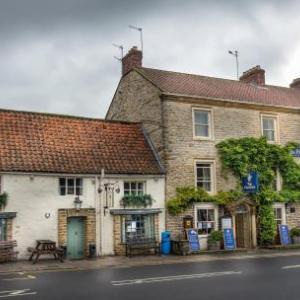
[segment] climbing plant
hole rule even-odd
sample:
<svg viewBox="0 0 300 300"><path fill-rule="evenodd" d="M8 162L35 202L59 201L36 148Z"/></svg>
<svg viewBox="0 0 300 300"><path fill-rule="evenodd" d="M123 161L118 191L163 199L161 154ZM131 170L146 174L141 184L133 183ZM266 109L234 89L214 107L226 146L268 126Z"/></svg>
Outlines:
<svg viewBox="0 0 300 300"><path fill-rule="evenodd" d="M5 193L0 194L0 210L2 210L7 204L8 198L8 194L4 192Z"/></svg>
<svg viewBox="0 0 300 300"><path fill-rule="evenodd" d="M154 200L153 200L152 196L148 194L138 195L137 195L132 194L123 196L120 202L121 206L125 207L124 208L129 206L138 207L144 207L151 206Z"/></svg>
<svg viewBox="0 0 300 300"><path fill-rule="evenodd" d="M231 203L246 196L241 190L241 178L245 176L251 171L256 171L259 175L260 186L258 192L254 194L247 194L247 196L257 203L258 207L258 215L260 235L260 243L263 245L271 243L274 239L276 232L276 227L272 205L275 202L295 202L300 201L300 167L291 154L291 151L300 145L294 143L290 143L285 146L268 143L265 138L250 138L247 137L239 139L228 139L218 144L217 147L223 169L224 177L231 173L236 177L238 183L236 189L228 192L221 191L216 196L210 196L204 191L200 189L192 187L178 188L176 192L176 196L168 201L167 205L168 209L171 214L177 214L183 212L195 202L213 202L224 205ZM276 192L275 183L278 170L282 178L282 190Z"/></svg>

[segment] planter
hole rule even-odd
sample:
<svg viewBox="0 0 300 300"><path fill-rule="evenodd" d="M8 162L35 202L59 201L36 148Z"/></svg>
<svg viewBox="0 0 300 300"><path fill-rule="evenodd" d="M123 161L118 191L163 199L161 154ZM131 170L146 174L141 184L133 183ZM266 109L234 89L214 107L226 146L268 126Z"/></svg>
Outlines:
<svg viewBox="0 0 300 300"><path fill-rule="evenodd" d="M292 240L293 244L300 244L300 236L292 236Z"/></svg>
<svg viewBox="0 0 300 300"><path fill-rule="evenodd" d="M221 249L221 241L208 241L208 250L210 250L217 251Z"/></svg>

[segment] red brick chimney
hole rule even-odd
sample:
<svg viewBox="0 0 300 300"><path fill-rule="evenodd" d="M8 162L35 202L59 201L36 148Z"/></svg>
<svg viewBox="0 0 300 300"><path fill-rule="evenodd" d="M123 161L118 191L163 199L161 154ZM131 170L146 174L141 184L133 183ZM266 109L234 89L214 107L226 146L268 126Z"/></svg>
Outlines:
<svg viewBox="0 0 300 300"><path fill-rule="evenodd" d="M136 67L142 67L142 51L138 50L139 49L135 46L134 45L124 57L122 60L122 75L126 74L127 73L131 70Z"/></svg>
<svg viewBox="0 0 300 300"><path fill-rule="evenodd" d="M265 70L263 69L258 65L257 66L250 69L242 73L244 74L240 77L240 81L248 83L253 83L257 85L265 85Z"/></svg>
<svg viewBox="0 0 300 300"><path fill-rule="evenodd" d="M290 85L291 88L299 88L300 90L300 78L295 78L297 79L294 79L292 83Z"/></svg>

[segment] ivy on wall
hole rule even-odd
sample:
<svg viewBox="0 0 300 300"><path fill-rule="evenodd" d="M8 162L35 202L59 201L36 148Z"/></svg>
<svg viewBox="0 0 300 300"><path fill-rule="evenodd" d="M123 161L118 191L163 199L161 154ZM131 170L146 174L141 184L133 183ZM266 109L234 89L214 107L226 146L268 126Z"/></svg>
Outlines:
<svg viewBox="0 0 300 300"><path fill-rule="evenodd" d="M243 198L247 196L256 202L258 206L259 235L261 245L272 243L276 234L276 227L272 205L275 202L300 202L300 167L296 162L293 156L289 153L299 145L295 143L290 143L285 146L268 143L265 138L250 138L246 137L239 139L230 139L223 141L217 145L218 151L223 168L224 176L227 176L229 172L235 176L238 180L238 185L235 190L227 192L221 191L217 195L213 196L208 195L205 191L192 187L178 188L176 192L176 196L168 201L167 205L168 211L172 214L182 213L195 202L214 202L218 204L226 205ZM251 171L258 171L260 184L259 191L255 194L246 194L241 191L241 178L247 175ZM275 187L275 182L278 170L282 178L282 190L278 192Z"/></svg>

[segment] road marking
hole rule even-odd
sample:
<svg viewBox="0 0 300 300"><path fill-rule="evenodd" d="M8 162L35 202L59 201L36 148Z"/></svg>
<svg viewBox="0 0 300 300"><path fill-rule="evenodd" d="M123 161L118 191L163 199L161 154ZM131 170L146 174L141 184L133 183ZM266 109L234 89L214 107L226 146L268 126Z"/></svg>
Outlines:
<svg viewBox="0 0 300 300"><path fill-rule="evenodd" d="M242 274L241 273L243 272L239 271L227 271L223 272L203 273L198 274L182 275L171 276L159 277L146 278L129 280L113 281L111 281L111 284L115 286L120 286L138 284L148 283L159 282L174 281L178 280L195 279L205 278L221 276Z"/></svg>
<svg viewBox="0 0 300 300"><path fill-rule="evenodd" d="M20 296L35 295L38 293L36 292L31 292L31 290L29 289L24 289L22 290L18 290L4 291L0 291L0 298L15 297Z"/></svg>
<svg viewBox="0 0 300 300"><path fill-rule="evenodd" d="M300 268L300 265L290 265L286 266L283 266L282 269L289 269Z"/></svg>
<svg viewBox="0 0 300 300"><path fill-rule="evenodd" d="M31 280L36 278L36 277L32 275L28 275L25 277L20 277L8 278L4 278L0 280L6 281L10 281L23 280Z"/></svg>

